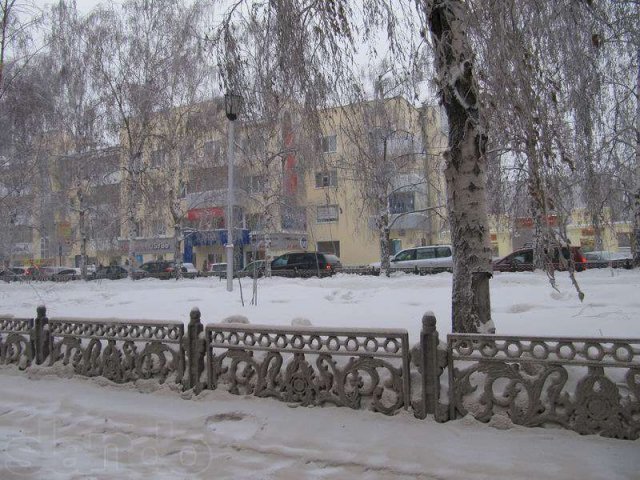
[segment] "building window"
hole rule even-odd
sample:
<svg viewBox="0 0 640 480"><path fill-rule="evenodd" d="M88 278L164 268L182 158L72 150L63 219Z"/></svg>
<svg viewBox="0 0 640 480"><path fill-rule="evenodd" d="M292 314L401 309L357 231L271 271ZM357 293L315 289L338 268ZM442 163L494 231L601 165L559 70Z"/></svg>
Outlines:
<svg viewBox="0 0 640 480"><path fill-rule="evenodd" d="M317 251L321 253L333 254L340 257L340 241L317 241Z"/></svg>
<svg viewBox="0 0 640 480"><path fill-rule="evenodd" d="M323 206L317 206L317 223L325 223L334 222L338 221L338 216L339 212L338 205L325 205Z"/></svg>
<svg viewBox="0 0 640 480"><path fill-rule="evenodd" d="M396 192L390 196L390 208L392 214L406 213L411 212L415 210L414 200L415 200L415 192Z"/></svg>
<svg viewBox="0 0 640 480"><path fill-rule="evenodd" d="M47 236L43 236L40 240L40 257L43 259L49 258L49 240Z"/></svg>
<svg viewBox="0 0 640 480"><path fill-rule="evenodd" d="M316 188L333 187L337 186L337 169L333 169L323 172L316 172L315 177L315 184Z"/></svg>
<svg viewBox="0 0 640 480"><path fill-rule="evenodd" d="M337 138L335 134L331 135L321 137L321 148L323 153L333 153L337 151Z"/></svg>
<svg viewBox="0 0 640 480"><path fill-rule="evenodd" d="M204 143L204 153L205 159L209 160L213 160L220 159L221 161L222 153L222 146L220 141L208 141Z"/></svg>
<svg viewBox="0 0 640 480"><path fill-rule="evenodd" d="M617 237L618 245L619 248L622 247L630 248L632 245L632 238L630 233L617 233Z"/></svg>
<svg viewBox="0 0 640 480"><path fill-rule="evenodd" d="M16 225L13 231L13 238L15 243L30 243L32 240L32 229L27 226L20 225Z"/></svg>
<svg viewBox="0 0 640 480"><path fill-rule="evenodd" d="M263 193L265 190L265 179L263 175L253 175L251 176L245 177L246 185L246 190L251 194Z"/></svg>
<svg viewBox="0 0 640 480"><path fill-rule="evenodd" d="M151 233L153 237L162 236L166 235L166 226L164 222L160 220L154 220L151 225L151 229L152 231Z"/></svg>
<svg viewBox="0 0 640 480"><path fill-rule="evenodd" d="M196 152L195 146L191 142L182 147L180 154L182 159L182 164L187 165L193 165L197 163Z"/></svg>
<svg viewBox="0 0 640 480"><path fill-rule="evenodd" d="M246 225L249 230L254 231L258 231L263 229L263 223L262 214L258 213L250 213L252 214L247 214L246 219Z"/></svg>
<svg viewBox="0 0 640 480"><path fill-rule="evenodd" d="M306 230L306 212L304 207L290 206L283 206L281 213L281 223L282 229L287 230L303 231Z"/></svg>
<svg viewBox="0 0 640 480"><path fill-rule="evenodd" d="M151 152L151 167L154 168L159 168L164 165L165 161L165 151L163 150L155 150Z"/></svg>

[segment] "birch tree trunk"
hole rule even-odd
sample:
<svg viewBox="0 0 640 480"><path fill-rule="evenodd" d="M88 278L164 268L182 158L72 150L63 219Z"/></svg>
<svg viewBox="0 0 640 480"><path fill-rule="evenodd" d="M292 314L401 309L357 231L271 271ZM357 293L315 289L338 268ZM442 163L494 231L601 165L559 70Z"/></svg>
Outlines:
<svg viewBox="0 0 640 480"><path fill-rule="evenodd" d="M82 280L87 280L87 235L85 223L85 212L84 207L80 207L83 209L79 213L79 226L81 238L81 276Z"/></svg>
<svg viewBox="0 0 640 480"><path fill-rule="evenodd" d="M79 217L78 225L80 238L81 242L80 247L81 261L80 265L81 273L81 280L87 280L87 254L86 249L87 239L87 235L85 218L86 208L84 198L84 191L85 185L80 183L77 187L78 213Z"/></svg>
<svg viewBox="0 0 640 480"><path fill-rule="evenodd" d="M182 278L182 261L181 236L182 229L180 219L176 219L174 214L174 254L175 274L175 278L178 279Z"/></svg>
<svg viewBox="0 0 640 480"><path fill-rule="evenodd" d="M545 270L548 264L545 251L549 244L549 240L547 218L547 205L545 192L540 165L540 160L538 157L536 128L531 124L527 133L526 146L527 163L528 175L528 187L530 199L530 208L534 231L533 260L535 270Z"/></svg>
<svg viewBox="0 0 640 480"><path fill-rule="evenodd" d="M465 29L465 4L460 0L425 0L425 9L436 49L436 73L442 101L448 117L449 125L448 150L445 155L445 175L447 186L447 203L453 250L452 325L454 332L470 332L493 333L495 329L491 319L489 282L492 275L488 220L486 206L486 137L480 125L478 90L474 77L473 54Z"/></svg>
<svg viewBox="0 0 640 480"><path fill-rule="evenodd" d="M141 156L138 154L130 154L128 156L128 168L126 184L127 188L127 214L128 236L128 246L127 259L129 266L129 276L132 280L134 278L133 271L135 264L134 239L136 234L136 205L135 190L137 187L135 175L136 175L135 170L137 168L136 161Z"/></svg>
<svg viewBox="0 0 640 480"><path fill-rule="evenodd" d="M390 230L388 226L389 221L389 217L385 214L379 219L380 225L380 234L381 262L381 273L388 277L390 276Z"/></svg>
<svg viewBox="0 0 640 480"><path fill-rule="evenodd" d="M637 62L636 91L636 110L635 133L636 137L635 150L635 174L636 188L634 194L634 241L633 264L635 268L640 267L640 48L636 51Z"/></svg>

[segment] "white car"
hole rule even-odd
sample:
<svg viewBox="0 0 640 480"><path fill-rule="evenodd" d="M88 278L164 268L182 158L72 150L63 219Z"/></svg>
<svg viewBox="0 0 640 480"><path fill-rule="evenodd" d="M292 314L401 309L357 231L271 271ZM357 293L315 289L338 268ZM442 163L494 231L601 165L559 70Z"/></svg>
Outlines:
<svg viewBox="0 0 640 480"><path fill-rule="evenodd" d="M182 275L187 278L194 278L198 276L199 272L192 263L185 262L187 263L182 263Z"/></svg>
<svg viewBox="0 0 640 480"><path fill-rule="evenodd" d="M453 268L452 249L451 245L430 245L405 249L399 252L390 259L390 263L391 267L404 268ZM370 265L376 268L380 268L380 261Z"/></svg>
<svg viewBox="0 0 640 480"><path fill-rule="evenodd" d="M209 272L219 276L227 275L226 274L227 263L211 263L209 267Z"/></svg>

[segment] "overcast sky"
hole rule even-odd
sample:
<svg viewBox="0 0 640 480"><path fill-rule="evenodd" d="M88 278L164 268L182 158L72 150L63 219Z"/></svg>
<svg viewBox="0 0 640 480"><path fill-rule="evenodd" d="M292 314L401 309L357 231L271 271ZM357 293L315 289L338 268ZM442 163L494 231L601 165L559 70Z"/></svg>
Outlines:
<svg viewBox="0 0 640 480"><path fill-rule="evenodd" d="M119 0L76 0L76 4L78 9L83 15L88 13L94 8L98 5L104 3L109 3L119 2ZM56 2L48 0L41 3L52 4ZM41 0L37 1L38 4Z"/></svg>

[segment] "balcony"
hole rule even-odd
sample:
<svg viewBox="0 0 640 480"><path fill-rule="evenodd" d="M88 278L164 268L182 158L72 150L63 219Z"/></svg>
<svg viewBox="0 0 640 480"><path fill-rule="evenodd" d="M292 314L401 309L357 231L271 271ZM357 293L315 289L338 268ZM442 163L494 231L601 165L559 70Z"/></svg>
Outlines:
<svg viewBox="0 0 640 480"><path fill-rule="evenodd" d="M188 209L221 206L227 207L227 187L223 188L198 192L187 193L185 196L185 201ZM245 190L237 188L234 191L234 205L239 206L245 206L248 204L249 198Z"/></svg>

